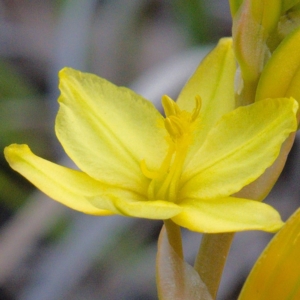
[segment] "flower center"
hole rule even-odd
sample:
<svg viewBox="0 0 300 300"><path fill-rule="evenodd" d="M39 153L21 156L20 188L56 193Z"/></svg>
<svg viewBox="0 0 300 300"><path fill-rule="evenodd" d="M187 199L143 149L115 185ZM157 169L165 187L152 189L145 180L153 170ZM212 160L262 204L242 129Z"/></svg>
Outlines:
<svg viewBox="0 0 300 300"><path fill-rule="evenodd" d="M151 180L148 189L148 198L152 200L166 200L174 202L176 201L179 187L179 183L184 163L189 147L193 140L193 132L196 118L198 118L201 107L201 100L200 96L196 96L195 99L196 104L194 109L191 113L180 109L178 105L173 100L167 96L162 97L162 103L166 117L164 121L164 125L168 133L166 140L169 146L168 151L160 167L157 171L151 171L147 168L145 160L141 162L141 169L144 175Z"/></svg>

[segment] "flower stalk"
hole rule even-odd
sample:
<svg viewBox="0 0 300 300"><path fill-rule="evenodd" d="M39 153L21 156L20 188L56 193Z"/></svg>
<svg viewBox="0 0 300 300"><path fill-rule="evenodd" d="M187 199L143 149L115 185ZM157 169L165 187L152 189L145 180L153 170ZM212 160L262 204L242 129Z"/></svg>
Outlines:
<svg viewBox="0 0 300 300"><path fill-rule="evenodd" d="M164 220L164 223L166 230L169 242L169 243L172 247L178 256L182 259L183 259L183 250L182 243L181 232L180 227L171 220L170 219L168 220Z"/></svg>
<svg viewBox="0 0 300 300"><path fill-rule="evenodd" d="M220 234L204 234L202 238L200 247L195 262L194 267L197 272L202 280L206 285L211 295L215 300L217 294L223 271L232 242L234 237L234 233L222 233Z"/></svg>

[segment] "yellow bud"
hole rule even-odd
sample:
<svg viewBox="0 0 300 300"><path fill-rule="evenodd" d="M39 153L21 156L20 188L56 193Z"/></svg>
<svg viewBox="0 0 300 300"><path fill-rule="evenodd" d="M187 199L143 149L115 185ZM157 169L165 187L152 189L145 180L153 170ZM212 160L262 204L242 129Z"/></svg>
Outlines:
<svg viewBox="0 0 300 300"><path fill-rule="evenodd" d="M300 27L286 37L275 51L274 51L272 56L266 65L261 75L258 85L255 99L256 101L268 98L293 97L300 103L300 54L299 50L300 46Z"/></svg>
<svg viewBox="0 0 300 300"><path fill-rule="evenodd" d="M266 42L269 36L277 26L281 11L281 0L245 0L240 6L238 11L235 15L233 21L233 31L234 47L235 53L241 68L243 79L247 81L255 81L261 72L266 60L270 54Z"/></svg>

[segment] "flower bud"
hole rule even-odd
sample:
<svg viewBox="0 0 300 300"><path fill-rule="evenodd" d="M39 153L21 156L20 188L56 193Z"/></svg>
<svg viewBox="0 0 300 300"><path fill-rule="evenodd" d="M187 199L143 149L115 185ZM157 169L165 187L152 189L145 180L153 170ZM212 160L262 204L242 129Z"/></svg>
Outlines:
<svg viewBox="0 0 300 300"><path fill-rule="evenodd" d="M299 50L300 46L300 27L299 27L285 38L273 53L270 59L264 68L259 81L255 99L256 101L268 98L287 97L294 97L300 104L300 54Z"/></svg>

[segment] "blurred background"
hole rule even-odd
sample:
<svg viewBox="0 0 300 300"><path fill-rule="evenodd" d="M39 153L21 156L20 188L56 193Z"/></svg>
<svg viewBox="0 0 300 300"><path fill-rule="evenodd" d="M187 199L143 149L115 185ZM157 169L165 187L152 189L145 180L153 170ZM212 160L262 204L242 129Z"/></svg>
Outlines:
<svg viewBox="0 0 300 300"><path fill-rule="evenodd" d="M160 107L160 98L165 93L174 98L202 59L221 36L231 36L231 20L227 0L51 0L0 0L0 149L12 143L26 143L40 156L65 165L72 166L55 137L54 122L58 107L57 73L62 67L67 66L94 73L117 84L130 87ZM72 211L49 199L20 176L11 170L1 154L0 159L0 300L57 300L61 299L84 300L104 299L145 300L157 299L155 284L155 266L156 242L162 223L158 222L117 217L93 217ZM219 299L235 299L253 263L272 235L259 232L237 233L223 278ZM300 193L299 184L299 144L296 142L282 176L267 201L277 208L285 219L298 207ZM192 263L201 239L199 234L183 231L186 259Z"/></svg>

